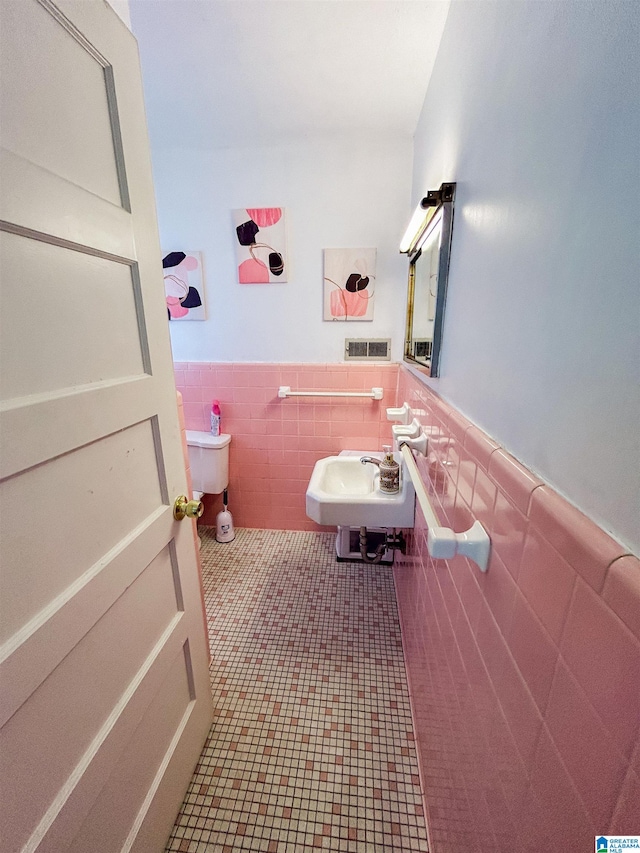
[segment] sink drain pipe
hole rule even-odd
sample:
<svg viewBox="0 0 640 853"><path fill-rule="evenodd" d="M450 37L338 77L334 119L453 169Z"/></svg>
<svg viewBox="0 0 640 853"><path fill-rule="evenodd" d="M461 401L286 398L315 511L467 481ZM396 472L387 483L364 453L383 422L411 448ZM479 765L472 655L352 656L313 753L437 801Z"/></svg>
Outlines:
<svg viewBox="0 0 640 853"><path fill-rule="evenodd" d="M385 540L376 547L373 557L367 553L367 530L366 526L361 526L359 530L359 548L361 556L364 562L371 564L376 564L380 563L386 550L396 549L400 550L403 554L406 553L406 543L401 530L398 534L394 527L391 534L388 528Z"/></svg>
<svg viewBox="0 0 640 853"><path fill-rule="evenodd" d="M378 545L372 557L367 552L367 529L365 525L360 527L359 537L360 553L363 560L370 564L377 564L381 561L386 548L386 543L383 542Z"/></svg>

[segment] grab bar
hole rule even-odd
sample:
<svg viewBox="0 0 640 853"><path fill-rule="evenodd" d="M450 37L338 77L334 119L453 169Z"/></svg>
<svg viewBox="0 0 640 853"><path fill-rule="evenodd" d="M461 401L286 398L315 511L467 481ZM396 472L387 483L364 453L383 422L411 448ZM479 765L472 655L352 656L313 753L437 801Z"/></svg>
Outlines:
<svg viewBox="0 0 640 853"><path fill-rule="evenodd" d="M427 544L430 555L435 559L450 559L457 555L464 555L477 564L482 572L486 572L488 568L491 542L490 538L482 524L476 520L470 529L463 533L455 533L451 528L441 527L430 500L410 447L399 438L400 449L415 490L416 496L428 528Z"/></svg>
<svg viewBox="0 0 640 853"><path fill-rule="evenodd" d="M278 390L278 398L284 398L296 396L313 397L364 397L371 398L375 400L383 400L383 388L379 387L373 387L371 391L361 392L322 391L292 391L290 386L280 386Z"/></svg>

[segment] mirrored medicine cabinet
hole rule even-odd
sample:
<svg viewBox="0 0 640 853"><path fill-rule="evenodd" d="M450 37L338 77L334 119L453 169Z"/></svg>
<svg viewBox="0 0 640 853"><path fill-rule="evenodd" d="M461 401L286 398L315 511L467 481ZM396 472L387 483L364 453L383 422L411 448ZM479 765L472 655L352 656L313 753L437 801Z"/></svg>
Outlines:
<svg viewBox="0 0 640 853"><path fill-rule="evenodd" d="M443 183L439 190L429 191L418 206L401 244L400 251L409 255L409 271L404 360L431 377L438 377L441 351L453 220L453 211L456 183Z"/></svg>

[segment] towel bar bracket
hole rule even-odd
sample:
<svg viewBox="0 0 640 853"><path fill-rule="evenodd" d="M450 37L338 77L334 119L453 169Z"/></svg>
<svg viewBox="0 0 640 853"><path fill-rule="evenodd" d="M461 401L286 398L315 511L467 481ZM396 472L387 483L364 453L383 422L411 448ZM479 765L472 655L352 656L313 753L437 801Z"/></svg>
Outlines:
<svg viewBox="0 0 640 853"><path fill-rule="evenodd" d="M461 533L456 533L450 528L440 526L437 516L434 510L414 458L410 445L410 440L399 439L400 448L409 475L413 483L417 499L427 524L427 542L429 554L435 559L450 559L458 555L464 556L476 563L483 573L488 569L491 545L490 538L482 524L476 520L470 529Z"/></svg>

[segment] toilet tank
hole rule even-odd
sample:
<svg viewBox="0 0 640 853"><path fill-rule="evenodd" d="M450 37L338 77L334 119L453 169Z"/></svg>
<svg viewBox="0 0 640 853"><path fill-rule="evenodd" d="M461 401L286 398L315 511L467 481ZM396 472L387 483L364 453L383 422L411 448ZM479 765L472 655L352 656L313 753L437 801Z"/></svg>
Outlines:
<svg viewBox="0 0 640 853"><path fill-rule="evenodd" d="M210 494L218 494L227 488L229 476L229 445L232 437L228 434L215 436L207 432L191 430L186 430L186 437L193 489L199 491Z"/></svg>

